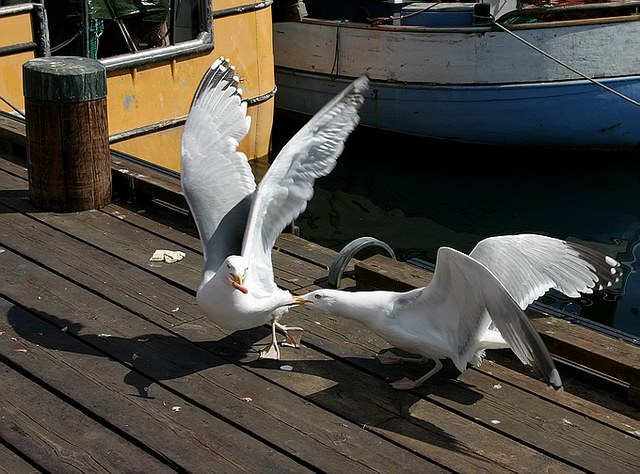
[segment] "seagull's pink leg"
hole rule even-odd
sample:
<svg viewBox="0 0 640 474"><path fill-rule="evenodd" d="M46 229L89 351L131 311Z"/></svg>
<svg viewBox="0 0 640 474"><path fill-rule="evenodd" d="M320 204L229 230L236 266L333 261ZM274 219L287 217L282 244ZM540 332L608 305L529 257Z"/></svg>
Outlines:
<svg viewBox="0 0 640 474"><path fill-rule="evenodd" d="M276 335L276 324L274 320L272 323L272 337L271 342L267 349L260 352L260 359L271 359L280 360L280 352L279 348L277 344Z"/></svg>
<svg viewBox="0 0 640 474"><path fill-rule="evenodd" d="M426 357L403 357L396 354L391 351L386 351L386 352L376 355L376 357L382 365L387 365L395 364L403 362L424 363L429 359Z"/></svg>
<svg viewBox="0 0 640 474"><path fill-rule="evenodd" d="M443 366L439 359L435 359L435 367L428 372L427 374L415 381L405 378L390 384L393 388L401 390L406 390L415 388L419 386L439 371Z"/></svg>

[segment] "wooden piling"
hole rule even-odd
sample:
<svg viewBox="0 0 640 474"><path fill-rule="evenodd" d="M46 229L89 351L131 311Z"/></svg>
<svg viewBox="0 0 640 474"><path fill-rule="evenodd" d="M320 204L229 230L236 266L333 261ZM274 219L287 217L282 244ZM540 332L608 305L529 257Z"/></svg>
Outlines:
<svg viewBox="0 0 640 474"><path fill-rule="evenodd" d="M79 211L100 208L110 203L112 186L106 101L106 71L99 61L87 58L59 56L61 57L40 58L29 61L23 65L29 183L32 202L39 208L52 211Z"/></svg>

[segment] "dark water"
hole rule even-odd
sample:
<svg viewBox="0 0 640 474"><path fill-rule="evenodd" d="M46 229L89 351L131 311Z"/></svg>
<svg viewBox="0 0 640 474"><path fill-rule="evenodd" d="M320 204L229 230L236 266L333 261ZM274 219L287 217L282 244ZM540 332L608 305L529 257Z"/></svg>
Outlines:
<svg viewBox="0 0 640 474"><path fill-rule="evenodd" d="M446 143L359 128L351 136L334 172L316 182L315 194L306 211L296 221L302 237L338 251L351 240L366 235L375 237L389 244L401 262L416 256L433 263L439 246L449 246L468 253L479 240L492 235L529 232L582 242L617 259L624 267L624 281L605 292L574 299L548 295L540 300L562 310L640 337L640 282L638 276L640 249L640 154L624 153L563 151L504 148ZM274 131L273 144L274 155L305 121L277 115Z"/></svg>

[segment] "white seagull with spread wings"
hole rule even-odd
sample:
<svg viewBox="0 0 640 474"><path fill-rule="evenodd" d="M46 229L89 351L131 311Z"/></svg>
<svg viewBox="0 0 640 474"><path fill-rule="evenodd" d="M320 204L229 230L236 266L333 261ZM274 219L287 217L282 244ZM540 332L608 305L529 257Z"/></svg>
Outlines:
<svg viewBox="0 0 640 474"><path fill-rule="evenodd" d="M363 93L369 85L365 75L357 79L316 114L283 148L271 165L258 187L245 155L236 149L249 130L250 120L234 68L222 57L212 65L199 86L185 125L182 142L181 180L183 191L197 226L205 259L201 282L197 294L197 302L205 314L218 325L229 330L244 330L268 323L272 324L272 339L269 348L261 353L261 357L279 359L280 353L276 340L276 328L283 331L289 343L299 346L301 328L287 328L278 321L280 317L300 301L290 293L278 288L274 280L271 252L276 239L283 229L304 211L313 194L313 186L316 179L329 173L334 167L348 137L358 124L360 108L364 100Z"/></svg>
<svg viewBox="0 0 640 474"><path fill-rule="evenodd" d="M621 272L617 261L580 244L534 234L493 236L483 240L467 255L448 247L438 249L436 266L432 281L428 286L404 292L378 291L347 291L324 289L308 293L302 297L305 302L333 314L359 321L396 347L421 356L417 358L406 358L387 352L378 356L382 364L406 361L419 362L434 359L435 367L416 381L405 379L392 383L393 388L414 389L443 368L440 359L449 358L462 373L469 363L479 365L486 349L510 348L524 364L531 365L545 382L557 389L562 387L561 379L545 345L523 310L536 299L552 288L572 297L602 289L619 280Z"/></svg>

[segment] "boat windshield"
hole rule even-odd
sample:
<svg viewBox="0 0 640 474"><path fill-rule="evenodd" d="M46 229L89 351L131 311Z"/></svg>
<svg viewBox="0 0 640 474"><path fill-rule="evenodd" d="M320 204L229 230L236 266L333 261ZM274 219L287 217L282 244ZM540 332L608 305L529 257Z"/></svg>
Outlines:
<svg viewBox="0 0 640 474"><path fill-rule="evenodd" d="M85 56L100 60L125 55L133 55L156 48L170 47L196 41L206 36L211 36L211 27L206 20L210 4L208 0L146 0L142 2L138 0L71 0L64 2L53 0L43 0L48 20L51 55ZM186 53L186 47L180 50Z"/></svg>

